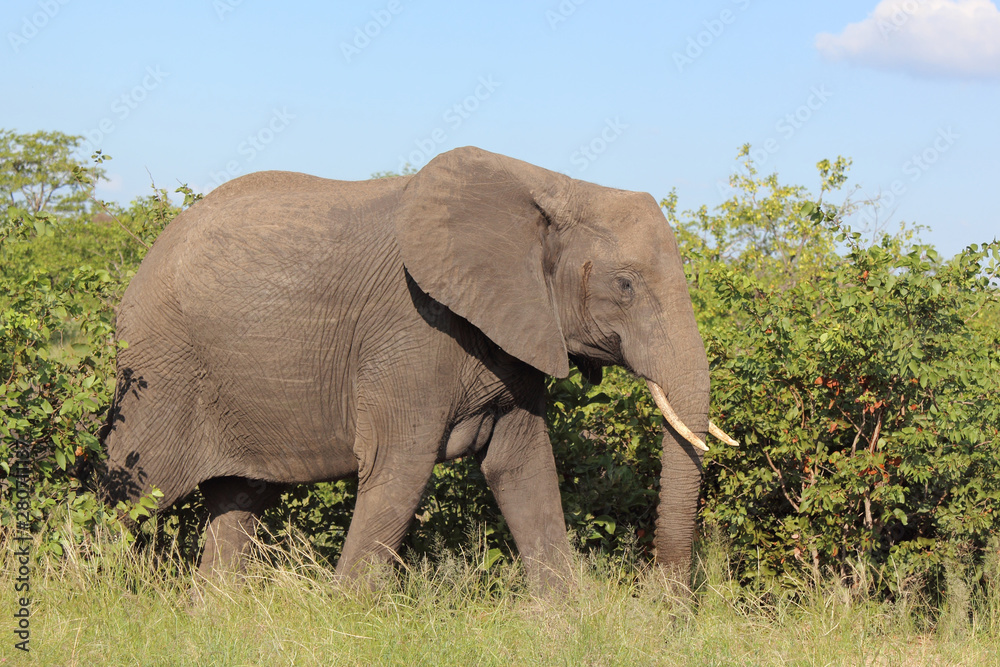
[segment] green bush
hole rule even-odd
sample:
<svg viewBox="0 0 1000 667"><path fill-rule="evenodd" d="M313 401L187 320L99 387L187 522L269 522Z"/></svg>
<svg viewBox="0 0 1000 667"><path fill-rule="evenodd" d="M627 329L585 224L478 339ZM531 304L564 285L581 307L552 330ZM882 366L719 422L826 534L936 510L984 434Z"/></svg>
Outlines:
<svg viewBox="0 0 1000 667"><path fill-rule="evenodd" d="M117 347L113 339L112 303L116 300L116 287L107 271L83 265L55 278L42 265L15 272L7 262L0 278L0 406L4 407L0 421L0 466L6 479L15 461L15 450L26 451L34 490L31 509L32 527L51 538L43 542L43 549L61 553L63 546L52 531L44 530L61 508L71 513L79 537L100 517L94 499L80 494L80 485L74 474L80 463L102 456L98 440L99 416L110 399L114 384L113 361ZM6 220L0 221L0 255L4 257L12 245L30 244L60 232L50 217L8 208ZM0 512L0 525L11 530L15 524L13 503L3 503Z"/></svg>
<svg viewBox="0 0 1000 667"><path fill-rule="evenodd" d="M707 457L704 521L724 531L745 577L797 579L829 568L846 577L858 561L880 568L890 589L910 574L942 571L946 566L980 567L989 535L1000 528L1000 353L1000 330L996 327L1000 243L973 246L946 262L931 247L914 242L910 233L877 235L870 245L843 223L853 206L832 207L778 186L774 176L761 180L748 162L746 174L733 178L740 191L714 217L701 212L680 223L696 300L705 305L703 328L712 368L714 419L744 444L739 449L715 448ZM751 239L734 258L719 257L755 211L764 213L770 228L786 230L773 235L766 257L783 259L766 271L769 262L745 259L760 256L762 245ZM820 163L824 192L841 183L846 161ZM807 256L773 250L811 247L831 249L812 253L798 271L789 273L787 266Z"/></svg>
<svg viewBox="0 0 1000 667"><path fill-rule="evenodd" d="M43 535L40 552L62 553L66 545L53 526L69 522L76 540L85 541L99 523L123 529L116 521L119 512L129 512L133 518L147 514L155 504L155 495L107 511L82 482L103 454L97 435L114 391L115 371L114 308L154 237L180 210L170 205L163 190L136 201L126 208L101 205L102 216L85 210L76 194L70 209L64 200L54 199L53 210L30 210L9 203L0 216L0 371L0 467L5 497L14 491L8 477L15 462L27 463L31 488L30 529ZM57 180L66 178L64 171L73 167L82 186L72 191L86 190L86 179L101 171L86 171L79 163L61 164ZM0 505L0 527L12 532L17 525L13 502ZM35 171L32 184L44 181L44 173Z"/></svg>
<svg viewBox="0 0 1000 667"><path fill-rule="evenodd" d="M713 274L718 295L738 315L707 335L713 365L713 403L722 421L745 445L738 450L724 449L713 451L705 520L723 525L737 552L754 563L747 573L769 575L792 570L797 562L816 570L830 564L843 573L856 558L906 569L953 560L984 548L988 536L1000 527L996 512L1000 498L1000 362L997 330L977 326L976 315L999 295L989 281L996 278L1000 244L971 248L945 263L927 246L902 247L888 236L871 248L858 245L857 235L843 231L837 238L850 246L841 263L826 275L785 290L768 289L741 272L720 266Z"/></svg>

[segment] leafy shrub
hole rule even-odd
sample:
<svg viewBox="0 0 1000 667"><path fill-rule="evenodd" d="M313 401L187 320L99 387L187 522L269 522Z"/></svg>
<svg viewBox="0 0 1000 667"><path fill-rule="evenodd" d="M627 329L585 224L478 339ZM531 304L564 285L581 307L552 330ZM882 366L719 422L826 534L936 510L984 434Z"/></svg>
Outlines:
<svg viewBox="0 0 1000 667"><path fill-rule="evenodd" d="M905 575L960 562L974 567L984 557L988 535L1000 528L1000 439L1000 335L994 318L1000 299L997 284L1000 243L972 247L946 262L930 247L912 241L912 234L881 235L870 245L842 222L852 206L832 207L775 187L776 181L756 179L751 163L747 175L734 179L746 187L716 216L698 215L679 225L690 247L688 272L696 278L694 292L711 320L703 329L712 366L714 411L719 421L744 444L740 449L716 448L707 456L705 521L724 530L746 577L817 575L827 568L846 575L855 561L893 570L899 576L884 578L890 588ZM767 262L744 263L744 254L723 260L718 254L749 214L747 191L769 203L771 225L797 230L785 235L784 247L805 247L795 239L822 240L818 247L841 248L841 253L814 254L808 271L753 271ZM822 162L823 187L844 182L828 162ZM744 250L752 256L760 247L749 243ZM716 232L706 243L705 229Z"/></svg>
<svg viewBox="0 0 1000 667"><path fill-rule="evenodd" d="M755 563L755 572L771 576L798 562L815 569L832 564L844 573L851 558L908 568L927 563L939 564L985 546L988 535L1000 527L996 513L1000 499L1000 362L997 331L976 327L975 315L999 294L988 282L996 276L1000 244L971 248L945 263L927 246L901 247L888 237L872 248L857 245L857 234L844 231L837 238L850 246L843 262L820 279L801 283L786 291L763 288L755 279L722 266L714 272L719 296L738 316L708 334L708 347L713 358L714 406L745 446L713 452L707 521L724 525L737 551Z"/></svg>
<svg viewBox="0 0 1000 667"><path fill-rule="evenodd" d="M80 485L73 475L76 464L102 456L98 440L99 416L110 399L114 382L113 363L116 347L113 338L112 304L117 290L107 271L83 265L56 279L39 266L19 273L6 269L0 278L0 405L3 409L0 421L0 469L9 476L18 444L28 450L34 487L31 512L34 529L41 529L60 505L70 512L79 537L99 519L92 499L79 496ZM0 229L0 256L14 243L51 235L54 227L49 217L11 208ZM4 503L0 512L0 524L11 530L15 523L12 504ZM61 553L62 547L54 533L47 531L43 549Z"/></svg>
<svg viewBox="0 0 1000 667"><path fill-rule="evenodd" d="M82 484L92 466L104 454L96 435L114 391L117 344L114 339L114 308L152 240L180 210L170 205L163 190L137 201L127 208L113 206L100 218L84 210L77 197L70 209L62 199L56 208L60 216L43 208L35 211L8 204L0 221L0 258L4 264L0 279L0 449L4 495L12 490L8 479L18 451L27 452L31 493L30 528L43 536L40 552L62 553L65 546L59 532L49 528L68 521L77 540L86 540L98 524L122 530L115 520L119 512L129 512L133 519L147 514L155 504L155 493L132 505L123 504L109 512ZM79 163L61 164L60 180L71 167L83 190L90 184L83 181L101 170L85 170ZM13 504L4 503L0 512L0 526L12 531L16 524ZM32 184L45 182L44 173L34 173Z"/></svg>

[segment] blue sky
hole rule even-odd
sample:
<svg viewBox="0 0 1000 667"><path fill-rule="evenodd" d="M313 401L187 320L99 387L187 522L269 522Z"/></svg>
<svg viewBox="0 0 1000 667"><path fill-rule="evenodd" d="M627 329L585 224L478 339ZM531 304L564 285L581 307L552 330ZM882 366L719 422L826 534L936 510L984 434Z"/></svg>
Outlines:
<svg viewBox="0 0 1000 667"><path fill-rule="evenodd" d="M849 0L815 3L715 0L697 3L577 0L441 3L408 0L272 3L255 0L89 3L78 0L6 0L0 10L0 127L19 131L54 130L87 136L89 146L113 156L101 197L123 202L148 192L150 179L171 190L183 181L204 192L237 174L278 168L355 181L408 162L418 167L435 155L458 146L475 145L601 184L665 196L676 187L682 209L722 203L739 146L752 143L761 172L779 172L782 181L817 188L816 161L841 155L854 159L850 183L862 187L858 196L881 196L880 223L916 222L932 228L922 236L947 254L1000 235L1000 221L988 195L998 182L997 153L1000 144L1000 12L991 0Z"/></svg>

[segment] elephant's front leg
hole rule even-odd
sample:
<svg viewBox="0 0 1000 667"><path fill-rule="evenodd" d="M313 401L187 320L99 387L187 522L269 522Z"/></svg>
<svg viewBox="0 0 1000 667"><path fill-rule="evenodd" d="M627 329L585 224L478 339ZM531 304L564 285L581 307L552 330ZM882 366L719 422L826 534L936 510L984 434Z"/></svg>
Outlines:
<svg viewBox="0 0 1000 667"><path fill-rule="evenodd" d="M488 483L509 526L533 587L537 589L564 589L572 582L571 552L567 537L554 458L544 419L544 402L540 399L535 410L516 409L498 420L481 466Z"/></svg>
<svg viewBox="0 0 1000 667"><path fill-rule="evenodd" d="M336 572L352 578L367 575L366 569L377 563L389 562L394 559L416 511L435 464L437 451L435 446L440 439L427 429L403 434L401 428L388 426L409 421L380 419L362 415L359 424L355 449L359 459L359 480L356 506Z"/></svg>

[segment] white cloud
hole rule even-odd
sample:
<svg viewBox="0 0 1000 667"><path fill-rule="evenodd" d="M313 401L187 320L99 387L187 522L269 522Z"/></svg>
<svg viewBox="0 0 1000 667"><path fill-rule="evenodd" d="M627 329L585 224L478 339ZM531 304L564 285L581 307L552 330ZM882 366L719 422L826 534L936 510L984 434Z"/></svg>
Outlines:
<svg viewBox="0 0 1000 667"><path fill-rule="evenodd" d="M839 35L820 33L816 39L816 47L825 57L883 69L904 70L918 75L966 78L1000 78L1000 11L991 0L881 0L869 17L862 22L849 24Z"/></svg>

